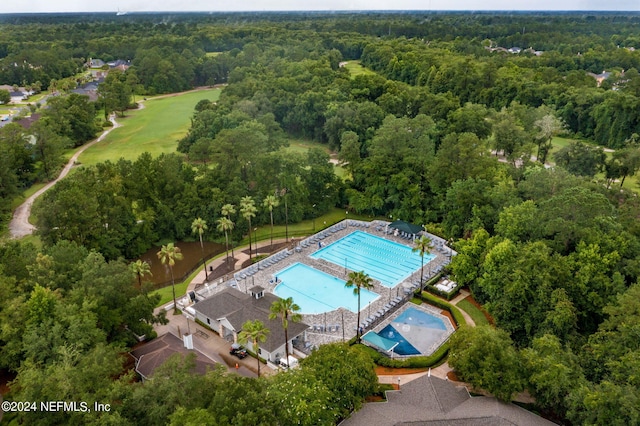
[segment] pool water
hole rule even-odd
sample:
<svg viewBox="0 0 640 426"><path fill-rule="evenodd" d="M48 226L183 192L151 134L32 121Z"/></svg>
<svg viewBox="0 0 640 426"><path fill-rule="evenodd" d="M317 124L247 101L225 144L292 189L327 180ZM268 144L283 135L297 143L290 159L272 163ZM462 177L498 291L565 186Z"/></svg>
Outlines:
<svg viewBox="0 0 640 426"><path fill-rule="evenodd" d="M357 314L358 298L353 293L353 288L345 288L345 281L301 263L295 263L275 274L280 283L275 287L274 292L280 298L292 297L294 302L300 307L299 313L306 314L317 314L332 311L342 307ZM360 289L360 304L361 310L365 309L369 303L375 301L380 295L365 289Z"/></svg>
<svg viewBox="0 0 640 426"><path fill-rule="evenodd" d="M393 350L396 354L403 355L417 355L421 353L407 341L404 338L390 323L378 333L381 336L388 339L399 343Z"/></svg>
<svg viewBox="0 0 640 426"><path fill-rule="evenodd" d="M422 327L431 328L442 330L446 330L444 322L439 318L414 308L408 308L397 317L394 322Z"/></svg>
<svg viewBox="0 0 640 426"><path fill-rule="evenodd" d="M323 259L334 264L352 271L363 271L386 287L394 287L420 268L422 260L419 252L413 252L411 247L401 244L361 231L355 231L325 247L314 252L311 257L317 259ZM431 254L424 254L424 266L436 256Z"/></svg>
<svg viewBox="0 0 640 426"><path fill-rule="evenodd" d="M394 353L400 355L430 355L435 349L437 343L443 341L449 333L442 318L437 317L414 307L408 307L377 334L382 337L399 343L393 350Z"/></svg>

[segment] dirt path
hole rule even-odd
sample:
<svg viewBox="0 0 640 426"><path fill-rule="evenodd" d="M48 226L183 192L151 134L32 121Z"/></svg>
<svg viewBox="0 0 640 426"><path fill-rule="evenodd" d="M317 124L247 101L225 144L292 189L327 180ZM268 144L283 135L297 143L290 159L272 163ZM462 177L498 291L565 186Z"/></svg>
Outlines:
<svg viewBox="0 0 640 426"><path fill-rule="evenodd" d="M98 138L91 142L80 147L70 159L63 169L58 177L29 197L19 206L14 211L12 220L9 224L9 229L11 238L18 239L32 234L36 228L28 221L31 214L31 209L34 201L37 198L66 176L75 164L79 156L88 148L101 141L114 129L121 126L115 119L115 114L108 119L112 122L113 126L105 130Z"/></svg>

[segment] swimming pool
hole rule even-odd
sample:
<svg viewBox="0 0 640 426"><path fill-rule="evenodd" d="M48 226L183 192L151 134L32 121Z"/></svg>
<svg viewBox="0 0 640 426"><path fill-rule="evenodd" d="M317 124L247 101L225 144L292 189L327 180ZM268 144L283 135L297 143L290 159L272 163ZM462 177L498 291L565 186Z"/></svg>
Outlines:
<svg viewBox="0 0 640 426"><path fill-rule="evenodd" d="M301 263L295 263L275 274L280 282L274 289L274 294L282 298L292 297L294 302L300 306L300 314L318 314L334 310L342 307L356 313L358 302L357 296L353 294L353 288L345 288L345 281ZM361 289L360 298L361 310L365 309L369 303L375 301L380 295L365 289Z"/></svg>
<svg viewBox="0 0 640 426"><path fill-rule="evenodd" d="M361 231L356 231L315 252L310 257L317 259L322 259L353 271L363 271L386 287L394 287L421 267L422 260L419 252L413 252L411 247L401 244ZM423 260L425 265L436 256L426 253Z"/></svg>
<svg viewBox="0 0 640 426"><path fill-rule="evenodd" d="M394 353L400 355L429 355L435 351L439 345L438 342L443 342L448 336L452 332L452 328L447 328L442 318L413 307L408 307L399 315L380 331L375 334L384 338L398 343L393 350Z"/></svg>

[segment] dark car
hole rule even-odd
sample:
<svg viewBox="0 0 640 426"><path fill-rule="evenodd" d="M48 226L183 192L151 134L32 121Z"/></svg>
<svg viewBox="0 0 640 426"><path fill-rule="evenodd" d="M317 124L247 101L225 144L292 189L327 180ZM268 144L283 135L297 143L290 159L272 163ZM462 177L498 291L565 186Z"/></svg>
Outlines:
<svg viewBox="0 0 640 426"><path fill-rule="evenodd" d="M235 356L241 359L246 358L247 354L246 350L241 346L232 345L231 349L230 350L230 354Z"/></svg>

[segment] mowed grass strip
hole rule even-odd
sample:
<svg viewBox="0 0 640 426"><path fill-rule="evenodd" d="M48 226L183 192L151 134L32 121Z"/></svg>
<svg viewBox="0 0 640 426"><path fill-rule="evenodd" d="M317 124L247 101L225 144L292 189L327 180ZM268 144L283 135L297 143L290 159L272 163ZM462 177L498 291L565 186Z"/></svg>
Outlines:
<svg viewBox="0 0 640 426"><path fill-rule="evenodd" d="M477 327L478 326L485 325L489 325L489 322L483 312L477 307L472 303L466 299L459 301L456 306L466 312L473 320Z"/></svg>
<svg viewBox="0 0 640 426"><path fill-rule="evenodd" d="M344 66L349 72L352 78L356 76L361 75L375 74L374 72L362 66L360 61L354 61L348 61Z"/></svg>
<svg viewBox="0 0 640 426"><path fill-rule="evenodd" d="M195 105L202 99L217 101L220 95L221 89L214 88L154 98L144 101L144 108L127 112L125 117L115 118L121 126L115 129L102 141L86 150L79 158L79 162L84 165L92 165L109 160L114 162L122 158L129 160L136 160L143 152L148 152L154 157L164 153L176 152L177 141L186 134L190 126Z"/></svg>

